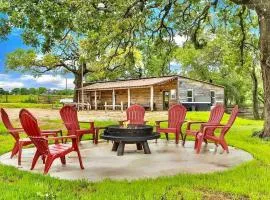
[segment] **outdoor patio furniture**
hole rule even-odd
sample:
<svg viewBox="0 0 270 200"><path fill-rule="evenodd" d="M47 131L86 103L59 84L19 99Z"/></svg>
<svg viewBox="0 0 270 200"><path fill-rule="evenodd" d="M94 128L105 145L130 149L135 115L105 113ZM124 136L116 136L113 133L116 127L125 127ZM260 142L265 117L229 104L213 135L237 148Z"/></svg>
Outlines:
<svg viewBox="0 0 270 200"><path fill-rule="evenodd" d="M204 126L209 125L219 125L222 118L224 114L224 110L225 112L223 105L219 105L219 104L212 108L212 109L210 113L210 116L208 121L207 122L195 121L191 121L187 122L187 126L186 133L183 140L183 146L185 145L185 141L187 136L191 136L196 137L197 133L203 131ZM192 130L190 126L194 124L200 124L200 129L198 130ZM214 131L209 128L207 131ZM205 142L207 142L206 140Z"/></svg>
<svg viewBox="0 0 270 200"><path fill-rule="evenodd" d="M145 109L141 106L136 104L131 106L126 110L127 119L125 120L119 121L119 124L122 125L123 125L124 122L128 122L130 124L144 124L148 121L144 121Z"/></svg>
<svg viewBox="0 0 270 200"><path fill-rule="evenodd" d="M181 136L182 141L184 138L181 128L185 121L186 112L187 112L186 108L182 105L181 104L172 105L168 112L168 120L164 120L156 121L156 132L159 133L165 133L167 141L169 139L168 134L168 133L175 134L175 143L178 144L179 142L179 133ZM161 122L168 122L168 126L165 128L161 128L160 126Z"/></svg>
<svg viewBox="0 0 270 200"><path fill-rule="evenodd" d="M73 136L51 137L48 138L43 136L37 123L37 121L35 117L28 111L26 109L22 109L19 115L22 126L28 136L37 149L32 162L31 170L33 170L40 156L42 157L43 161L44 164L45 162L44 174L47 174L53 162L56 158L60 158L62 163L62 164L66 164L66 162L65 155L66 155L73 151L76 151L78 155L79 160L81 169L84 169L79 149L78 147L77 136ZM70 139L72 140L72 144L59 144L58 141L63 139ZM55 143L57 144L49 145L49 140L53 140L57 142Z"/></svg>
<svg viewBox="0 0 270 200"><path fill-rule="evenodd" d="M76 108L73 106L67 105L63 107L62 107L60 111L60 114L66 128L68 132L68 135L73 135L78 136L80 142L83 135L88 134L92 135L93 137L93 141L96 145L98 142L98 134L99 128L95 128L94 122L93 121L85 122L79 122ZM86 123L90 124L90 127L87 129L81 129L79 123Z"/></svg>
<svg viewBox="0 0 270 200"><path fill-rule="evenodd" d="M152 126L144 125L136 125L130 124L126 126L119 126L115 125L107 127L101 137L102 138L106 140L110 140L114 142L113 143L112 151L117 151L117 155L120 156L124 155L124 152L125 144L136 144L137 148L137 150L144 150L145 155L146 154L151 154L150 148L149 148L147 140L151 140L156 139L160 137L160 135L156 133L153 133L153 128Z"/></svg>
<svg viewBox="0 0 270 200"><path fill-rule="evenodd" d="M15 140L15 143L12 150L11 157L12 159L18 152L18 165L21 165L21 162L22 148L25 146L32 144L31 140L28 138L21 138L20 135L21 133L25 133L24 132L23 128L15 128L12 124L7 113L6 112L2 107L1 109L1 115L2 121L7 130L12 136ZM57 136L57 135L59 132L62 136L62 131L60 130L42 130L41 133L42 135L47 137L50 136Z"/></svg>
<svg viewBox="0 0 270 200"><path fill-rule="evenodd" d="M196 137L195 144L195 148L197 153L200 153L202 141L204 140L208 140L213 141L216 145L220 144L222 146L223 150L229 153L229 151L227 143L225 139L225 136L226 134L230 129L235 121L239 111L237 104L233 109L231 113L230 117L226 125L218 124L220 125L208 125L204 126L203 131L198 133ZM218 129L222 129L220 130L220 134L219 136L215 136L215 130Z"/></svg>

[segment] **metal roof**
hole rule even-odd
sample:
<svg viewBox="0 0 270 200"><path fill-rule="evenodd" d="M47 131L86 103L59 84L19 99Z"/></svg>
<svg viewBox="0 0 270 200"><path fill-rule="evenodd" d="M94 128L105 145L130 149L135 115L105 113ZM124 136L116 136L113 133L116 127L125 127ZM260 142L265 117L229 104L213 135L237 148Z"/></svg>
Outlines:
<svg viewBox="0 0 270 200"><path fill-rule="evenodd" d="M219 87L224 87L219 85L218 85L204 81L194 79L176 75L174 76L155 77L136 79L121 80L109 81L99 82L87 83L89 84L85 86L84 85L83 90L104 90L109 89L134 88L147 87L155 85L159 85L176 79L179 77L181 78L188 79L195 81L197 81L212 85Z"/></svg>

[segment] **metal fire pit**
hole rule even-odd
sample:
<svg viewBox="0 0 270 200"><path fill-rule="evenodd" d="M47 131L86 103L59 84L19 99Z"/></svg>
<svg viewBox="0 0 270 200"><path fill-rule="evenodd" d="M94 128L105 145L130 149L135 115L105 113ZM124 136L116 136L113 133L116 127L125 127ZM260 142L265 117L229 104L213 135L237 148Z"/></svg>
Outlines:
<svg viewBox="0 0 270 200"><path fill-rule="evenodd" d="M101 136L102 139L109 140L113 141L113 144L112 151L117 151L117 156L122 156L124 153L125 144L136 144L137 148L137 150L144 150L145 155L146 154L151 154L151 153L147 140L151 140L159 138L161 136L157 133L153 133L153 128L152 126L144 125L128 125L127 127L115 125L114 126L110 126L106 128L104 132Z"/></svg>

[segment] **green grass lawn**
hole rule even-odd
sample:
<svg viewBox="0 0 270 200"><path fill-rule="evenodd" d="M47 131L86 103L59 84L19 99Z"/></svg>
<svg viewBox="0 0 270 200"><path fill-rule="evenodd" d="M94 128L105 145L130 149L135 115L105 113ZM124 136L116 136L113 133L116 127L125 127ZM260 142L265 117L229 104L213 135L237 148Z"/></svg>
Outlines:
<svg viewBox="0 0 270 200"><path fill-rule="evenodd" d="M171 177L162 177L155 179L145 179L133 181L118 181L106 180L96 183L89 182L84 180L78 181L65 181L52 178L48 175L46 176L20 171L12 167L0 165L0 199L137 199L159 199L163 200L170 199L209 199L213 200L224 199L270 199L270 143L257 138L250 137L253 131L261 129L263 122L259 121L243 119L239 118L229 133L227 139L230 145L243 149L249 152L254 156L254 160L224 172L218 172L207 174L190 175L188 174L181 174ZM13 142L11 137L6 133L2 125L0 125L0 154L10 151ZM188 120L206 120L209 113L203 112L193 112L188 114ZM61 128L61 121L51 121L44 125L44 128ZM98 122L98 125L107 125L115 122ZM228 115L225 115L224 120L228 119ZM93 160L93 166L96 161Z"/></svg>

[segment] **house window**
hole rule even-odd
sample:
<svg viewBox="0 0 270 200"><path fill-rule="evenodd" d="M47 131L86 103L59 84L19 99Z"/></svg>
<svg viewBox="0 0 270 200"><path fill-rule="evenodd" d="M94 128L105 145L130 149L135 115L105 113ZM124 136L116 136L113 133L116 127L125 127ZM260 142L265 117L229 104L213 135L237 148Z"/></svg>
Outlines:
<svg viewBox="0 0 270 200"><path fill-rule="evenodd" d="M193 90L191 89L189 90L187 90L187 101L189 102L193 102Z"/></svg>
<svg viewBox="0 0 270 200"><path fill-rule="evenodd" d="M215 91L210 91L211 103L212 105L216 103Z"/></svg>
<svg viewBox="0 0 270 200"><path fill-rule="evenodd" d="M176 98L176 89L171 89L170 94L172 100L175 100Z"/></svg>

